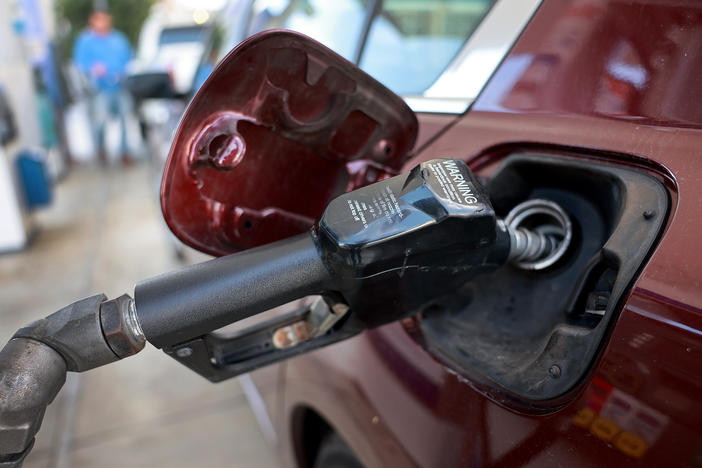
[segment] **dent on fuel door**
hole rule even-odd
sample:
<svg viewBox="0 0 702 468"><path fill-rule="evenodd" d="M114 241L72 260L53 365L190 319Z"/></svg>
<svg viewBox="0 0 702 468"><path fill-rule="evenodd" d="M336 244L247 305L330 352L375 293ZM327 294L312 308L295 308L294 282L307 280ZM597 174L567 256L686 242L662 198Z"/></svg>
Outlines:
<svg viewBox="0 0 702 468"><path fill-rule="evenodd" d="M438 299L425 309L415 333L426 348L455 370L517 400L538 406L566 393L577 385L594 360L605 336L641 266L650 253L665 223L669 207L669 195L663 184L649 174L602 163L555 157L545 154L523 152L509 155L486 184L497 217L504 217L515 205L530 199L548 199L565 208L573 225L573 238L569 249L554 267L541 271L527 271L507 265L493 273L473 279L455 294Z"/></svg>

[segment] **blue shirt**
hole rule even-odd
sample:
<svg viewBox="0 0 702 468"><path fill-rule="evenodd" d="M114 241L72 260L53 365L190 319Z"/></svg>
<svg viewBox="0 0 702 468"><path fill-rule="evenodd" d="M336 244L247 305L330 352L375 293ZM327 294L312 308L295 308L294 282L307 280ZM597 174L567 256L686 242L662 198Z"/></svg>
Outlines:
<svg viewBox="0 0 702 468"><path fill-rule="evenodd" d="M132 49L125 35L119 31L113 30L105 35L99 35L90 30L84 30L76 39L73 50L73 56L76 66L90 78L97 91L115 91L120 88L127 64L132 57ZM92 71L94 66L100 63L105 67L106 73L103 77L94 76Z"/></svg>

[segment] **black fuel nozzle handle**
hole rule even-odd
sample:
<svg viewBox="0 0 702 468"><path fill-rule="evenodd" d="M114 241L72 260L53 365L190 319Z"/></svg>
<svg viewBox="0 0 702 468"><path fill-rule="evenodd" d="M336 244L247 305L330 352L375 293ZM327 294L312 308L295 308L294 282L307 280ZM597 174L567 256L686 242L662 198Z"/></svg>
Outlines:
<svg viewBox="0 0 702 468"><path fill-rule="evenodd" d="M497 218L485 191L463 161L455 159L437 159L420 164L410 172L344 194L331 201L315 227L307 234L185 268L139 283L135 289L136 313L148 341L214 382L341 340L361 331L401 319L422 310L466 284L474 276L490 272L511 261L519 268L536 269L555 263L568 243L559 240L558 224L567 223L567 215L549 201L530 200L513 211L504 221ZM271 320L230 338L209 332L305 296L321 294L328 299L302 312ZM555 221L540 231L532 231L531 220L550 216Z"/></svg>
<svg viewBox="0 0 702 468"><path fill-rule="evenodd" d="M319 294L331 285L331 275L323 260L315 239L310 233L305 234L191 266L138 283L135 288L135 298L139 320L147 340L155 346L160 348L177 344L307 295Z"/></svg>
<svg viewBox="0 0 702 468"><path fill-rule="evenodd" d="M448 291L476 274L497 268L506 262L509 251L509 236L503 225L498 222L487 195L463 161L451 159L441 159L422 163L410 172L342 195L330 202L315 228L311 232L286 240L220 258L141 282L135 287L135 299L139 320L148 340L157 347L169 347L192 339L229 324L307 295L334 292L350 307L353 325L358 328L370 328L399 319L438 294Z"/></svg>

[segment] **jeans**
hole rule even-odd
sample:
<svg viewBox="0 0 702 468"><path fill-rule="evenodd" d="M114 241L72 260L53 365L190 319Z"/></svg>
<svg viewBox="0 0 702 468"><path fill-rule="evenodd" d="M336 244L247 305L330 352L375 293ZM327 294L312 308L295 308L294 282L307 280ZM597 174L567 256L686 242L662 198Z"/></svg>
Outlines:
<svg viewBox="0 0 702 468"><path fill-rule="evenodd" d="M97 151L102 159L106 153L105 142L105 133L106 125L110 117L118 117L120 126L120 153L123 157L128 152L127 139L126 119L130 109L130 97L124 90L117 90L115 91L105 91L99 92L91 98L91 103L90 110L94 139Z"/></svg>

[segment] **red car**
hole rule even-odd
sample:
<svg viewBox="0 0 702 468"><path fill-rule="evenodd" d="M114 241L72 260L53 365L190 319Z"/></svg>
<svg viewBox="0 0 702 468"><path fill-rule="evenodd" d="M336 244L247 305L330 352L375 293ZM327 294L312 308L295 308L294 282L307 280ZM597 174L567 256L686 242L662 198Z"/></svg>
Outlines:
<svg viewBox="0 0 702 468"><path fill-rule="evenodd" d="M451 61L428 73L421 64L441 63L456 42L427 41L423 33L436 26L419 15L392 16L390 6L414 9L414 2L368 3L360 22L359 44L350 44L351 61L363 66L364 41L401 32L410 38L388 65L407 53L424 80L404 99L414 110L340 56L298 34L275 32L255 36L222 60L190 104L176 134L161 189L164 216L176 234L190 245L218 256L263 246L139 283L134 298L94 296L63 309L63 316L80 317L54 332L55 315L21 329L0 357L0 367L19 377L5 386L27 400L25 361L39 355L38 375L55 383L40 400L45 406L66 370L85 370L138 352L147 340L213 382L266 366L241 380L263 429L272 440L283 465L304 467L413 466L696 466L702 463L702 415L696 362L702 350L699 283L702 260L695 247L700 225L696 162L702 143L701 80L702 4L691 1L544 0L521 31L522 18L513 19L505 35L516 28L522 32L507 54L476 47L478 32L511 5L498 1ZM211 330L315 292L327 299L226 336ZM252 18L303 21L320 10L314 1L259 9L253 1ZM472 104L471 66L501 62ZM380 78L390 86L405 83L394 69ZM18 445L26 454L28 433L17 423ZM84 328L89 329L90 353L80 346ZM523 257L538 237L540 256ZM509 236L509 256L497 248ZM14 399L5 398L5 408L14 409ZM328 20L331 33L340 25Z"/></svg>
<svg viewBox="0 0 702 468"><path fill-rule="evenodd" d="M701 255L697 243L702 225L699 160L702 143L702 5L694 1L544 0L469 111L461 115L417 112L420 140L405 168L436 157L460 157L488 183L497 211L535 193L561 201L573 217L582 251L556 271L540 273L499 272L475 283L441 308L251 374L266 405L254 405L285 466L604 466L697 466L702 463L702 390L699 361L702 351Z"/></svg>

